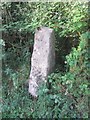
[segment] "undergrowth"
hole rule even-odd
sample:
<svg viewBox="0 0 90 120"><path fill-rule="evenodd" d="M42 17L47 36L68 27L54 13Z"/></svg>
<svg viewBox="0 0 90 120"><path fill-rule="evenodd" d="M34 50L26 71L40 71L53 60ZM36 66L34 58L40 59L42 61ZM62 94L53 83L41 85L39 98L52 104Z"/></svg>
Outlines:
<svg viewBox="0 0 90 120"><path fill-rule="evenodd" d="M28 92L28 88L29 87L25 86L25 83L28 78L29 72L28 72L30 68L29 67L28 58L24 64L20 64L17 69L11 69L13 68L12 66L16 64L19 63L18 58L14 60L14 64L11 62L9 62L13 64L10 66L8 66L8 62L6 66L7 67L2 68L4 69L3 74L3 87L2 92L3 90L2 111L2 117L5 118L54 118L88 118L88 97L89 93L88 82L89 73L88 75L89 69L88 68L87 53L88 55L87 46L88 46L87 41L88 33L86 33L82 35L81 40L78 47L77 48L73 48L70 54L66 56L66 63L68 68L69 66L69 70L65 72L64 73L56 70L56 72L51 74L48 78L47 83L42 85L39 90L39 95L37 99L33 99Z"/></svg>

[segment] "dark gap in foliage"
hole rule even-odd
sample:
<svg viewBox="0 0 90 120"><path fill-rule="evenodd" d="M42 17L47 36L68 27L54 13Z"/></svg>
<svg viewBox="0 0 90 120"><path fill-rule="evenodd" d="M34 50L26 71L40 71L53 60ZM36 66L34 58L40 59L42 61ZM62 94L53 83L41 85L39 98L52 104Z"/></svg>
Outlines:
<svg viewBox="0 0 90 120"><path fill-rule="evenodd" d="M63 71L63 72L67 69L66 66L65 62L66 60L66 55L67 55L71 52L72 48L73 47L77 48L79 43L79 37L62 37L60 38L58 34L56 37L57 42L56 40L56 53L55 51L56 55L56 70L58 67L58 71Z"/></svg>

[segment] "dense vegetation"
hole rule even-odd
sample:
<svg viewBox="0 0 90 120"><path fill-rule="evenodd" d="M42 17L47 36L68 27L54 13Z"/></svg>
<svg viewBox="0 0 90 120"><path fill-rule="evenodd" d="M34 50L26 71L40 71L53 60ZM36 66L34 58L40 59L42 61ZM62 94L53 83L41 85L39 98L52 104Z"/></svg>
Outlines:
<svg viewBox="0 0 90 120"><path fill-rule="evenodd" d="M90 59L88 39L90 38L90 32L88 26L89 16L88 3L82 3L75 1L77 2L70 2L65 3L61 2L50 2L42 3L36 2L38 3L32 2L19 2L3 3L1 4L2 12L2 26L0 30L2 33L2 39L0 39L0 45L2 45L2 52L1 56L2 60L2 101L2 117L5 118L88 118L88 98L90 94L89 85L89 81L90 77L89 76L90 69L89 59ZM34 40L34 36L35 30L38 26L46 26L54 29L55 33L56 41L55 47L56 53L56 67L54 72L49 76L48 75L48 80L46 84L42 85L39 91L39 96L37 100L32 99L28 92L28 88L25 86L25 82L26 82L29 76L30 68L30 58L32 54Z"/></svg>

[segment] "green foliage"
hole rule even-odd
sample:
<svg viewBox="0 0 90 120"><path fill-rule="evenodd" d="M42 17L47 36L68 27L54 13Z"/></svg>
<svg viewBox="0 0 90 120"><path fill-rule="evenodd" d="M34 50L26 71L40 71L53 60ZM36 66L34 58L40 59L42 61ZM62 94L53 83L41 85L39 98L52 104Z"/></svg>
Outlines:
<svg viewBox="0 0 90 120"><path fill-rule="evenodd" d="M90 95L89 82L89 75L90 69L89 58L90 60L89 50L88 39L90 39L90 33L87 29L89 16L88 15L88 3L82 3L76 1L69 3L70 2L65 3L61 2L36 2L38 3L32 2L23 2L25 3L20 2L2 3L1 8L2 6L2 26L0 29L2 32L2 39L0 39L0 45L4 49L2 54L2 56L0 52L1 59L3 60L2 73L3 71L2 82L2 93L3 91L2 98L2 118L60 118L88 118L88 96ZM29 95L27 87L25 85L26 80L28 79L30 68L30 60L32 52L33 44L33 39L34 39L33 35L37 26L47 26L54 29L56 38L56 43L55 47L56 51L56 62L57 68L56 66L55 72L48 76L48 80L46 84L42 84L40 87L38 100L34 99Z"/></svg>
<svg viewBox="0 0 90 120"><path fill-rule="evenodd" d="M0 39L0 44L1 46L5 46L5 43L3 39Z"/></svg>

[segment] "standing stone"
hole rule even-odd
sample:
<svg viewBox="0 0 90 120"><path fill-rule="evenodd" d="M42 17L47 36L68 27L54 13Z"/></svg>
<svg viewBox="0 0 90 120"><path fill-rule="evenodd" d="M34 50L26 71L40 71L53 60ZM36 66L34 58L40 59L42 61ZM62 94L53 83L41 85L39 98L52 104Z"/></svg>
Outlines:
<svg viewBox="0 0 90 120"><path fill-rule="evenodd" d="M53 72L55 64L55 39L54 32L51 28L45 27L41 27L37 30L36 31L34 39L34 45L33 52L31 60L31 70L29 80L29 92L32 96L37 97L38 95L38 88L41 83L46 82L47 78L48 75L52 72Z"/></svg>

